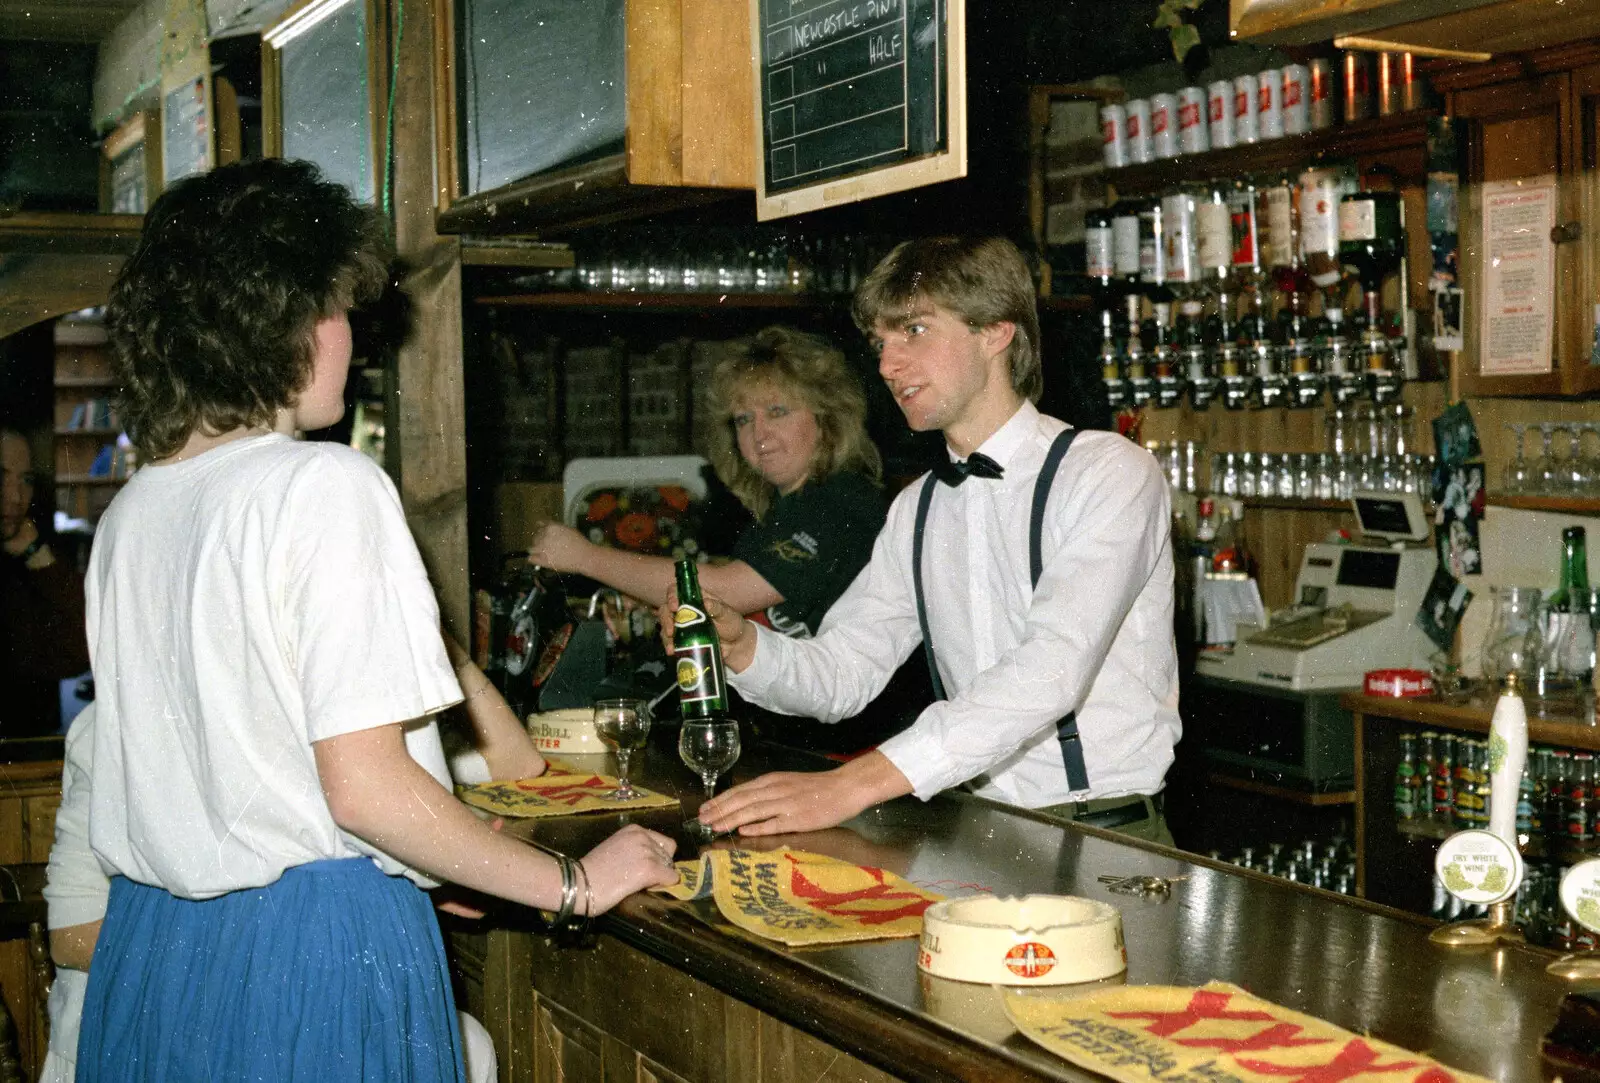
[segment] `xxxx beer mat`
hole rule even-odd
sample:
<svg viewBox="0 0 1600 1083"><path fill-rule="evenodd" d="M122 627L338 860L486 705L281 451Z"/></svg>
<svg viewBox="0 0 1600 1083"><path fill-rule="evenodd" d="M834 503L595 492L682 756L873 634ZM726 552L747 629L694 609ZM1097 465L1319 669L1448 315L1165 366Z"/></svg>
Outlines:
<svg viewBox="0 0 1600 1083"><path fill-rule="evenodd" d="M1200 988L1160 986L1118 986L1067 1000L1039 998L1007 991L1003 1000L1007 1014L1022 1033L1055 1054L1079 1066L1125 1083L1489 1083L1484 1078L1444 1067L1434 1060L1261 1000L1230 984L1212 983Z"/></svg>
<svg viewBox="0 0 1600 1083"><path fill-rule="evenodd" d="M525 818L559 816L602 811L611 812L678 805L677 799L636 787L639 797L624 801L614 801L602 796L616 790L617 778L588 772L559 772L552 770L541 776L508 782L492 782L457 787L457 794L466 803L498 815Z"/></svg>
<svg viewBox="0 0 1600 1083"><path fill-rule="evenodd" d="M923 910L943 897L919 888L893 873L803 851L783 849L773 851L709 850L698 861L678 862L679 883L654 890L684 900L711 896L727 921L752 934L794 946L916 936L921 932Z"/></svg>

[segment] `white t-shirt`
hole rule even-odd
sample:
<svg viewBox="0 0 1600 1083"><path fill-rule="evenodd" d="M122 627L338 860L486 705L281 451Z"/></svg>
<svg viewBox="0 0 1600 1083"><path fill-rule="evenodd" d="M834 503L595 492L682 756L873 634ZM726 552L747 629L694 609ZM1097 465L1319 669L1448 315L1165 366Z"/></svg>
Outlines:
<svg viewBox="0 0 1600 1083"><path fill-rule="evenodd" d="M66 737L61 802L55 822L54 841L50 852L44 894L47 904L47 925L52 930L98 921L105 916L110 883L87 843L95 707L92 702L74 720ZM88 972L60 966L51 985L48 1007L50 1023L49 1045L38 1083L72 1083Z"/></svg>
<svg viewBox="0 0 1600 1083"><path fill-rule="evenodd" d="M271 435L236 440L184 462L142 467L117 496L98 526L86 582L88 638L97 690L90 842L108 870L194 900L274 882L287 868L321 859L371 854L384 871L432 883L337 827L326 805L311 748L315 741L411 719L404 736L411 756L444 786L450 782L432 713L462 699L439 629L437 605L392 483L375 464L350 448Z"/></svg>
<svg viewBox="0 0 1600 1083"><path fill-rule="evenodd" d="M879 746L923 799L964 782L981 795L1026 808L1159 791L1180 735L1169 495L1159 464L1144 450L1114 433L1081 431L1059 467L1046 508L1042 537L1044 566L1036 589L1030 584L1029 531L1033 489L1051 442L1066 425L1026 404L978 449L1004 468L1002 479L971 478L958 487L936 485L926 525L923 570L927 615L940 675L950 698L928 706L911 727ZM918 482L895 499L868 565L829 611L816 638L800 642L759 629L754 661L729 683L762 707L832 721L849 717L877 695L897 667L921 641L911 569ZM1068 780L1054 721L1075 711L1088 777L1089 789L1074 792Z"/></svg>

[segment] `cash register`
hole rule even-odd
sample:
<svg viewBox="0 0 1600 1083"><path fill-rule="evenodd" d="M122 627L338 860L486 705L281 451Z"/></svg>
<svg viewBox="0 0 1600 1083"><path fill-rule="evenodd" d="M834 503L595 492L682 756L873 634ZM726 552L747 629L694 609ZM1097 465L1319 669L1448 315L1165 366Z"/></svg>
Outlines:
<svg viewBox="0 0 1600 1083"><path fill-rule="evenodd" d="M1355 544L1311 543L1305 549L1296 582L1294 605L1274 615L1265 628L1240 622L1232 651L1201 654L1196 671L1202 676L1300 693L1359 687L1366 671L1381 668L1427 668L1427 659L1436 649L1415 619L1435 572L1437 557L1429 542L1430 528L1419 498L1413 493L1361 492L1351 498L1361 537Z"/></svg>

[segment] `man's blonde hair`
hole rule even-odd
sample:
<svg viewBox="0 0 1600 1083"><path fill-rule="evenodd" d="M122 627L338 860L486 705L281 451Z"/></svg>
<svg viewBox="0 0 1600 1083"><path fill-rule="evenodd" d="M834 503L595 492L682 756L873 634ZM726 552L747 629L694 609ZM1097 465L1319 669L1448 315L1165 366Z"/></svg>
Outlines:
<svg viewBox="0 0 1600 1083"><path fill-rule="evenodd" d="M974 330L1003 322L1014 324L1015 332L1007 353L1012 385L1018 394L1036 403L1043 392L1039 328L1033 280L1026 262L1014 243L1002 237L917 237L899 244L865 277L856 292L851 312L859 329L870 336L880 321L895 325L929 302L953 313Z"/></svg>
<svg viewBox="0 0 1600 1083"><path fill-rule="evenodd" d="M860 382L848 366L842 353L821 337L781 325L768 327L738 344L737 351L717 364L710 379L709 406L714 422L709 431L709 457L718 476L758 521L765 518L777 491L740 453L733 421L736 399L752 388L768 386L793 397L814 415L819 433L807 473L807 481L818 480L846 470L858 471L878 483L881 479L881 456L865 429L866 401Z"/></svg>

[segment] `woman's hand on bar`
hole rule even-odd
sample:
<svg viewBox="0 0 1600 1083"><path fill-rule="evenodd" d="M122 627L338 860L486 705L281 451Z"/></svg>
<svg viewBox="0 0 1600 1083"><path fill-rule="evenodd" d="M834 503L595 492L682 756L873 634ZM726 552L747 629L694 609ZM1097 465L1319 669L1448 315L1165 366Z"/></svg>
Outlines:
<svg viewBox="0 0 1600 1083"><path fill-rule="evenodd" d="M810 773L774 772L734 787L700 806L699 819L719 833L737 829L741 835L758 836L813 831L834 827L874 805L912 791L910 781L880 752L872 751L834 770Z"/></svg>
<svg viewBox="0 0 1600 1083"><path fill-rule="evenodd" d="M757 640L754 626L741 614L712 593L703 593L703 599L718 633L723 661L726 669L734 673L742 672L753 661ZM658 611L661 640L669 656L674 650L675 613L679 605L675 585Z"/></svg>
<svg viewBox="0 0 1600 1083"><path fill-rule="evenodd" d="M674 884L680 878L673 861L676 843L672 838L630 823L588 852L582 859L582 875L588 876L594 904L593 914L604 913L629 895L654 886ZM581 896L577 912L584 913L585 902Z"/></svg>

